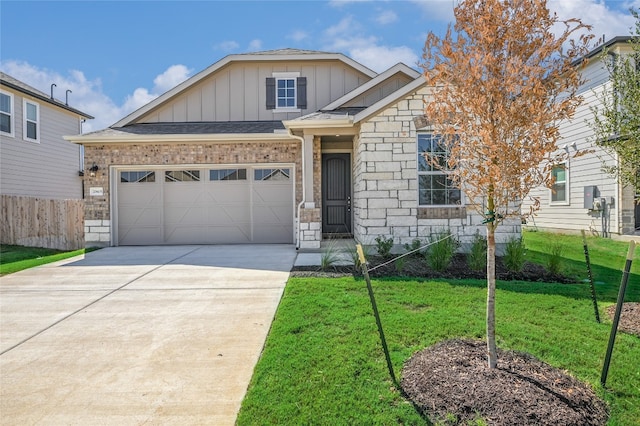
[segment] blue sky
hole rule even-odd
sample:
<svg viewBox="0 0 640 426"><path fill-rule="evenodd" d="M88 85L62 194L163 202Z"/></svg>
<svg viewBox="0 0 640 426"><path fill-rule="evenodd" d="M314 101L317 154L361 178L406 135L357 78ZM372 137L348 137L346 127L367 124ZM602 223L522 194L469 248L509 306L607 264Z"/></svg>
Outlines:
<svg viewBox="0 0 640 426"><path fill-rule="evenodd" d="M230 54L290 47L343 53L374 70L380 72L400 61L415 67L419 60L426 35L430 30L441 36L452 19L455 0L319 1L312 0L280 1L21 1L0 0L0 69L48 94L52 83L56 83L55 98L64 99L66 89L71 89L69 104L96 117L84 127L85 131L97 130L108 126L192 75ZM608 39L618 35L627 35L634 21L628 11L629 7L640 8L640 0L550 0L549 7L562 18L576 17L594 26L593 33Z"/></svg>

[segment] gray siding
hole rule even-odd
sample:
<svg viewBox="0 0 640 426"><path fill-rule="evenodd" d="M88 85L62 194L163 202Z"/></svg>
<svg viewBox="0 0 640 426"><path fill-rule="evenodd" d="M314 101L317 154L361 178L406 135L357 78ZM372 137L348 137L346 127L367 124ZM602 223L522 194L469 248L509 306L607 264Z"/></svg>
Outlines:
<svg viewBox="0 0 640 426"><path fill-rule="evenodd" d="M381 84L375 86L345 104L344 106L351 107L355 107L370 106L403 87L414 80L403 74L398 74L391 78L387 79Z"/></svg>
<svg viewBox="0 0 640 426"><path fill-rule="evenodd" d="M70 112L51 106L45 102L32 98L2 85L2 90L13 94L14 122L14 138L1 134L0 151L0 193L4 195L16 195L60 199L82 199L82 181L78 174L80 163L80 146L64 140L62 135L74 135L80 133L79 117ZM38 104L40 113L40 143L23 140L23 101L24 97Z"/></svg>
<svg viewBox="0 0 640 426"><path fill-rule="evenodd" d="M257 121L288 120L317 110L346 94L371 78L339 61L296 61L286 63L266 62L232 63L195 85L175 96L167 102L139 119L138 123L167 122L226 121ZM307 77L307 108L299 112L289 112L285 113L266 109L266 95L265 82L267 77L271 77L274 72L299 72L301 77Z"/></svg>
<svg viewBox="0 0 640 426"><path fill-rule="evenodd" d="M592 150L594 152L569 160L569 199L567 204L550 204L551 191L546 188L538 188L529 194L540 199L540 209L536 216L529 220L528 225L546 229L565 230L577 232L584 230L599 234L602 234L602 220L601 213L590 212L584 206L584 186L597 185L601 197L613 197L615 201L610 214L608 232L619 234L629 231L623 223L622 218L624 212L621 206L627 204L623 197L629 197L628 192L623 190L613 177L601 171L604 160L607 164L615 164L615 159L594 144L594 134L589 123L593 121L593 114L590 108L600 102L595 94L607 89L608 75L607 71L599 60L595 59L584 69L583 76L586 81L579 92L585 99L572 120L562 122L560 126L561 139L557 142L561 150L567 144L570 155L579 150ZM526 200L524 211L528 211L530 201ZM575 143L575 150L571 145Z"/></svg>

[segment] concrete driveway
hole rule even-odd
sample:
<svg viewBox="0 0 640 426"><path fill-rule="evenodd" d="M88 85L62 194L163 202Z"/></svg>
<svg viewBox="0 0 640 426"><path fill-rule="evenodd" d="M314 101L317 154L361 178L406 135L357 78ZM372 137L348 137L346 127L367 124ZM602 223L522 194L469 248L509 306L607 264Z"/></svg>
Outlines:
<svg viewBox="0 0 640 426"><path fill-rule="evenodd" d="M23 271L0 278L0 421L3 425L58 424L72 425L107 424L129 425L156 424L233 425L296 256L294 245L224 246L112 247L89 253L85 256Z"/></svg>

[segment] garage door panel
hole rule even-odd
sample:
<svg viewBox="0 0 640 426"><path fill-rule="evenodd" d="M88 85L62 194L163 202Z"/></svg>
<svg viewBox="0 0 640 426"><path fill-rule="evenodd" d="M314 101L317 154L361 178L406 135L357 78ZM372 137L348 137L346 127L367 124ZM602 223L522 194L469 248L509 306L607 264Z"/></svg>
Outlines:
<svg viewBox="0 0 640 426"><path fill-rule="evenodd" d="M171 167L171 179L167 180L166 170L156 171L156 176L163 176L158 182L130 185L128 189L118 191L118 212L119 244L219 244L242 243L293 243L293 179L283 175L262 173L263 180L254 180L253 169L249 166L244 174L238 174L232 170L209 171L200 169L199 176L202 180L188 181L179 167ZM195 171L189 169L189 176L193 176Z"/></svg>

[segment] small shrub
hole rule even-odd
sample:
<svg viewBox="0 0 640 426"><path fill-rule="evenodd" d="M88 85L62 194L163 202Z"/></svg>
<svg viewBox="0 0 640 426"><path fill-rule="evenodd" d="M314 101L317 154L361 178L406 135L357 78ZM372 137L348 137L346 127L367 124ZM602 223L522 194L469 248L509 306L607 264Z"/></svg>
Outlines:
<svg viewBox="0 0 640 426"><path fill-rule="evenodd" d="M526 251L524 242L521 238L517 238L513 237L509 239L506 245L505 254L503 260L505 266L509 271L514 272L520 272L524 266L525 260L525 253Z"/></svg>
<svg viewBox="0 0 640 426"><path fill-rule="evenodd" d="M561 273L563 268L563 264L564 260L562 256L564 249L563 245L559 241L554 241L550 247L549 256L547 259L547 268L549 272L556 275Z"/></svg>
<svg viewBox="0 0 640 426"><path fill-rule="evenodd" d="M405 257L401 257L397 258L394 262L394 264L396 271L400 274L402 274L406 266L408 260L408 256L403 256Z"/></svg>
<svg viewBox="0 0 640 426"><path fill-rule="evenodd" d="M378 254L384 258L390 257L394 242L392 237L386 238L382 236L379 236L375 238L376 243L376 247Z"/></svg>
<svg viewBox="0 0 640 426"><path fill-rule="evenodd" d="M340 260L340 256L335 243L331 242L330 241L329 245L322 250L321 259L320 264L321 270L325 271L332 267Z"/></svg>
<svg viewBox="0 0 640 426"><path fill-rule="evenodd" d="M423 246L423 242L419 239L414 239L411 244L404 244L404 248L406 252L415 252L410 255L413 256L419 256L423 255L423 251L419 249Z"/></svg>
<svg viewBox="0 0 640 426"><path fill-rule="evenodd" d="M429 246L425 256L428 264L434 271L443 271L447 269L450 264L454 254L458 246L458 242L448 229L447 231L437 232L433 238L434 244Z"/></svg>
<svg viewBox="0 0 640 426"><path fill-rule="evenodd" d="M487 263L487 245L486 238L481 235L477 230L472 242L471 249L467 257L467 260L470 268L475 271L481 271L486 269Z"/></svg>

